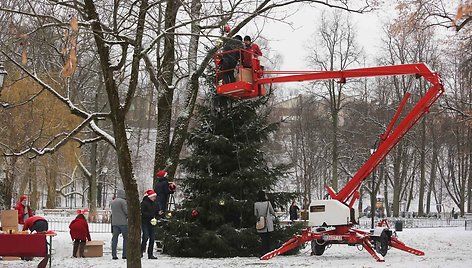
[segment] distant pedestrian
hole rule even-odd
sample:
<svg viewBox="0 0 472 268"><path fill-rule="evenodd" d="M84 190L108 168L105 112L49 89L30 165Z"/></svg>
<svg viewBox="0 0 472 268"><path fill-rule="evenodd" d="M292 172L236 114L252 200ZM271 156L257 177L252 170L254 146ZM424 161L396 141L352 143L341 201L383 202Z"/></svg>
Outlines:
<svg viewBox="0 0 472 268"><path fill-rule="evenodd" d="M28 218L33 216L33 214L32 210L28 204L28 197L25 195L21 195L19 201L16 205L15 208L18 212L18 222L19 226L18 230L22 230L25 222Z"/></svg>
<svg viewBox="0 0 472 268"><path fill-rule="evenodd" d="M149 240L148 248L147 252L148 256L148 259L158 259L153 254L153 249L155 238L154 226L156 225L157 220L155 219L156 211L156 207L154 203L157 196L154 190L147 190L142 200L141 205L142 238L141 247L141 257L144 254L148 240Z"/></svg>
<svg viewBox="0 0 472 268"><path fill-rule="evenodd" d="M85 214L80 213L76 217L69 225L71 238L74 242L73 251L73 257L81 257L82 258L84 257L84 253L86 241L91 241L91 238L88 224L84 215ZM80 254L77 256L77 250Z"/></svg>
<svg viewBox="0 0 472 268"><path fill-rule="evenodd" d="M127 258L126 252L127 248L128 228L128 214L126 198L125 191L120 188L117 192L116 198L111 202L112 221L112 241L111 245L112 251L112 257L114 260L118 259L117 254L117 247L119 234L121 233L123 237L123 247L122 258L125 259Z"/></svg>
<svg viewBox="0 0 472 268"><path fill-rule="evenodd" d="M289 209L290 220L293 221L298 220L298 213L300 209L296 204L294 199Z"/></svg>
<svg viewBox="0 0 472 268"><path fill-rule="evenodd" d="M257 201L254 205L254 212L257 219L260 219L260 217L265 217L265 224L264 228L256 230L258 233L261 239L262 244L261 249L261 257L265 254L270 251L271 243L271 234L274 230L273 217L275 217L275 213L273 208L264 191L259 191L257 195Z"/></svg>
<svg viewBox="0 0 472 268"><path fill-rule="evenodd" d="M158 215L162 217L164 216L168 206L169 197L171 193L170 186L168 179L168 175L167 171L163 170L157 172L156 176L158 177L158 182L154 185L154 190L157 195L156 202L157 207Z"/></svg>
<svg viewBox="0 0 472 268"><path fill-rule="evenodd" d="M262 52L257 44L253 43L250 36L245 36L244 39L244 45L245 47L243 61L243 67L247 68L251 68L252 66L252 60L253 58L257 58L260 56L262 56Z"/></svg>
<svg viewBox="0 0 472 268"><path fill-rule="evenodd" d="M234 71L236 67L240 60L242 51L240 49L244 48L242 41L242 36L237 35L230 39L226 40L224 44L222 57L220 62L221 70L223 74L223 80L224 84L232 83L236 81L235 80Z"/></svg>
<svg viewBox="0 0 472 268"><path fill-rule="evenodd" d="M39 233L48 231L48 223L46 219L40 216L31 216L33 217L29 217L25 222L22 230L25 231L29 230L31 233L35 232Z"/></svg>

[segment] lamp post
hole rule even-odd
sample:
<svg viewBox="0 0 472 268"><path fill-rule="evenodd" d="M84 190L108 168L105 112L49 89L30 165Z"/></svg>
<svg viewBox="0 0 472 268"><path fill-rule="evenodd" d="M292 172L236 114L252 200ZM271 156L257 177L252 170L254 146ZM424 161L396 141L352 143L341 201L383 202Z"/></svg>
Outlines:
<svg viewBox="0 0 472 268"><path fill-rule="evenodd" d="M107 166L103 166L101 172L101 178L102 190L101 188L102 194L102 205L104 209L106 207L107 189L107 185L106 178L108 170Z"/></svg>
<svg viewBox="0 0 472 268"><path fill-rule="evenodd" d="M0 91L3 87L4 83L7 73L7 72L4 67L2 61L0 61Z"/></svg>

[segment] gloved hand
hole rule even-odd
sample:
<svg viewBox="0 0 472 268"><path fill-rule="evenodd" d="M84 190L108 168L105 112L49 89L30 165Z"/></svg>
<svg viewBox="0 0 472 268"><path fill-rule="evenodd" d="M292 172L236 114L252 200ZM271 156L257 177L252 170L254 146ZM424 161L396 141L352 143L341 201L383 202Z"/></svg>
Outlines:
<svg viewBox="0 0 472 268"><path fill-rule="evenodd" d="M157 219L156 218L152 218L150 222L152 226L153 225L156 225L157 223Z"/></svg>

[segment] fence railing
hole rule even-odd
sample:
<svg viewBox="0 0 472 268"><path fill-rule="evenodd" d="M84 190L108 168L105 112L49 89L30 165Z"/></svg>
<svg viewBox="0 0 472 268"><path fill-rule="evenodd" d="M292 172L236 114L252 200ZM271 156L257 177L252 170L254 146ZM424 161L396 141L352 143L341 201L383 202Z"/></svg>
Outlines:
<svg viewBox="0 0 472 268"><path fill-rule="evenodd" d="M50 230L53 230L57 232L69 232L69 226L71 222L74 218L49 218L48 216L48 226ZM109 223L90 223L89 221L88 226L89 224L89 229L91 233L111 233L111 224Z"/></svg>
<svg viewBox="0 0 472 268"><path fill-rule="evenodd" d="M403 228L423 228L446 227L465 227L466 230L472 230L472 219L452 219L416 218L389 218L388 220L391 225L391 228L394 228L396 222L401 220ZM46 214L49 224L49 229L60 232L69 232L69 223L76 217L71 215L66 216ZM89 222L89 228L91 233L111 233L111 223L107 220L105 221L93 222ZM371 229L371 218L359 218L359 225L355 228L366 229ZM281 225L286 225L290 224L290 221L286 220L280 220ZM374 224L378 223L379 219L375 219ZM100 219L110 219L105 216ZM107 211L104 215L108 215Z"/></svg>
<svg viewBox="0 0 472 268"><path fill-rule="evenodd" d="M445 219L423 218L389 218L388 221L392 226L392 229L397 221L401 221L403 228L424 228L445 227L464 227L466 223L466 219ZM371 229L371 218L359 218L359 227L362 229ZM377 224L379 220L375 219L373 224Z"/></svg>

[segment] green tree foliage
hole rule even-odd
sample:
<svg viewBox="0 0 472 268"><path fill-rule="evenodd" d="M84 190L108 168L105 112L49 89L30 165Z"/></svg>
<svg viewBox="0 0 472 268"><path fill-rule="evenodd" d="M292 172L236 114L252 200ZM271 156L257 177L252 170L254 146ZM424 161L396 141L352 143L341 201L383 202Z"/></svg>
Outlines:
<svg viewBox="0 0 472 268"><path fill-rule="evenodd" d="M270 163L264 152L263 148L279 124L268 122L268 110L264 108L267 98L247 101L235 101L219 96L209 96L198 109L197 124L190 134L187 142L192 154L181 162L185 173L180 187L185 197L182 208L159 233L164 236L165 251L169 254L180 256L210 257L253 256L258 254L260 246L255 228L254 204L258 190L272 192L278 180L286 174L287 165ZM271 193L268 197L276 207L285 205L294 195L287 193ZM300 228L293 227L286 230L279 229L273 234L278 246L284 242ZM192 216L191 210L198 210L198 216Z"/></svg>

